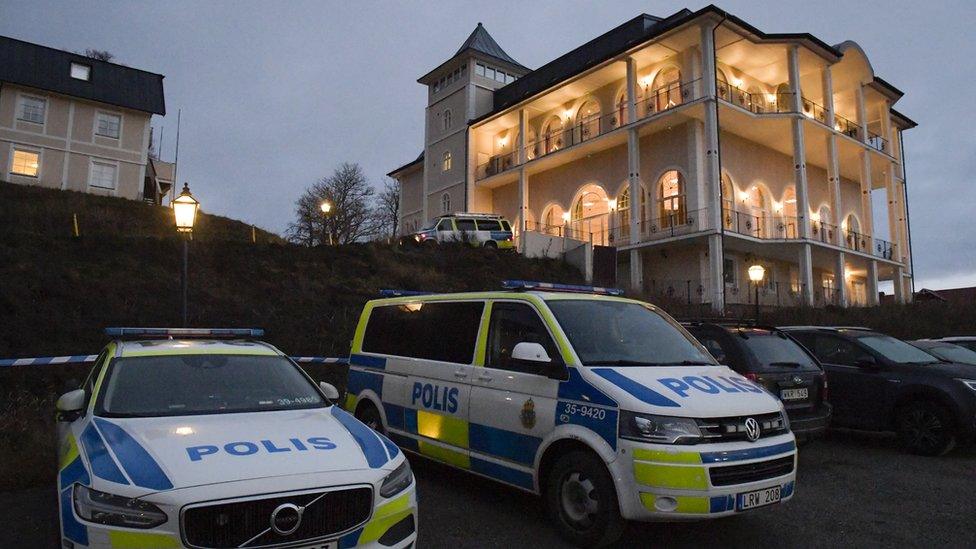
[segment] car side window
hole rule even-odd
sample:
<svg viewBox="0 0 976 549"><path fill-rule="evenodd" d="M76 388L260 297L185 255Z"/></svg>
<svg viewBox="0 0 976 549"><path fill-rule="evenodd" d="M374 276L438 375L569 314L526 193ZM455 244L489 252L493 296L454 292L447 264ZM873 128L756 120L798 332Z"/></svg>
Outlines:
<svg viewBox="0 0 976 549"><path fill-rule="evenodd" d="M370 312L361 348L365 352L463 364L472 364L475 346L485 302L477 301L451 302L428 302L420 302L377 306Z"/></svg>
<svg viewBox="0 0 976 549"><path fill-rule="evenodd" d="M472 219L457 219L455 222L458 231L476 231L475 221Z"/></svg>
<svg viewBox="0 0 976 549"><path fill-rule="evenodd" d="M107 349L101 352L96 359L95 363L87 378L81 388L85 390L86 394L86 408L92 397L93 397L94 387L100 374L108 360Z"/></svg>
<svg viewBox="0 0 976 549"><path fill-rule="evenodd" d="M720 337L712 334L702 334L697 337L699 341L718 362L724 365L728 365L730 360L731 354L727 348L728 344L727 342L724 346Z"/></svg>
<svg viewBox="0 0 976 549"><path fill-rule="evenodd" d="M437 231L453 231L454 229L451 219L442 219L439 223L437 227Z"/></svg>
<svg viewBox="0 0 976 549"><path fill-rule="evenodd" d="M856 366L858 362L863 359L870 358L870 354L853 343L838 337L826 335L817 335L815 340L813 352L822 362L841 365Z"/></svg>
<svg viewBox="0 0 976 549"><path fill-rule="evenodd" d="M498 231L502 230L500 222L497 220L488 220L480 219L476 221L478 230L493 231Z"/></svg>
<svg viewBox="0 0 976 549"><path fill-rule="evenodd" d="M486 367L529 373L538 373L534 371L529 371L512 359L511 354L515 345L521 342L539 343L555 363L563 363L552 338L535 309L527 304L504 302L497 302L492 305L487 346Z"/></svg>

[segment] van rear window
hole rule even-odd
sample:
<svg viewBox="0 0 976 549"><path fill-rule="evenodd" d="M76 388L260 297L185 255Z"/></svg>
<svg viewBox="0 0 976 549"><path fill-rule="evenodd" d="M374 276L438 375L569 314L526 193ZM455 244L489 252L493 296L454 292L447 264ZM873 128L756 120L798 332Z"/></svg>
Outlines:
<svg viewBox="0 0 976 549"><path fill-rule="evenodd" d="M362 350L366 352L464 364L472 364L479 326L484 306L484 302L417 302L405 304L378 306L371 311L365 331Z"/></svg>
<svg viewBox="0 0 976 549"><path fill-rule="evenodd" d="M478 230L487 231L499 231L503 230L500 221L494 220L478 219L477 224Z"/></svg>

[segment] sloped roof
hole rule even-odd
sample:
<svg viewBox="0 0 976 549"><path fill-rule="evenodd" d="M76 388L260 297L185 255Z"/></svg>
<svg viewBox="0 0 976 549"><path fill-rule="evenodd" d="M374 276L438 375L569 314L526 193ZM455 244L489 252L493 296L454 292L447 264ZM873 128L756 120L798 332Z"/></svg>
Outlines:
<svg viewBox="0 0 976 549"><path fill-rule="evenodd" d="M0 81L39 89L140 111L165 115L162 75L95 59L69 52L27 42L8 37L0 36ZM70 74L71 62L90 66L90 79L86 81L72 78Z"/></svg>
<svg viewBox="0 0 976 549"><path fill-rule="evenodd" d="M476 27L454 55L456 57L469 49L503 61L524 69L529 70L506 53L486 30L480 21Z"/></svg>
<svg viewBox="0 0 976 549"><path fill-rule="evenodd" d="M387 176L392 177L396 174L410 167L423 161L424 156L424 152L422 151L416 159L401 166L387 173Z"/></svg>

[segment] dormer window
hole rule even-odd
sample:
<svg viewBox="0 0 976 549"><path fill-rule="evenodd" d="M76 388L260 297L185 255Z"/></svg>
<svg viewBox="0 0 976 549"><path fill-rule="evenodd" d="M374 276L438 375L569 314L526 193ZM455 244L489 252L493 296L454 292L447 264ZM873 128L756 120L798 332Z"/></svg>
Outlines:
<svg viewBox="0 0 976 549"><path fill-rule="evenodd" d="M71 78L86 81L90 81L90 77L91 67L88 65L72 62L70 66L70 74Z"/></svg>

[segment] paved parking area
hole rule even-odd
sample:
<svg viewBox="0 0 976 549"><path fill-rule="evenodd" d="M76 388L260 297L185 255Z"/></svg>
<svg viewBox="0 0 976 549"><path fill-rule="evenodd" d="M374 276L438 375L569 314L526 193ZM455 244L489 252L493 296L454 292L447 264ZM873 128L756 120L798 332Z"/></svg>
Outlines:
<svg viewBox="0 0 976 549"><path fill-rule="evenodd" d="M629 527L620 546L695 546L717 542L723 545L810 547L919 546L976 547L976 531L971 520L976 513L976 447L971 446L937 459L905 455L891 437L851 432L834 432L827 438L801 448L797 493L789 504L716 521L682 524L636 524ZM538 498L417 458L412 460L420 488L420 547L559 547L564 545L548 523ZM54 489L45 488L0 494L0 510L6 519L0 534L0 547L56 547L57 514Z"/></svg>

